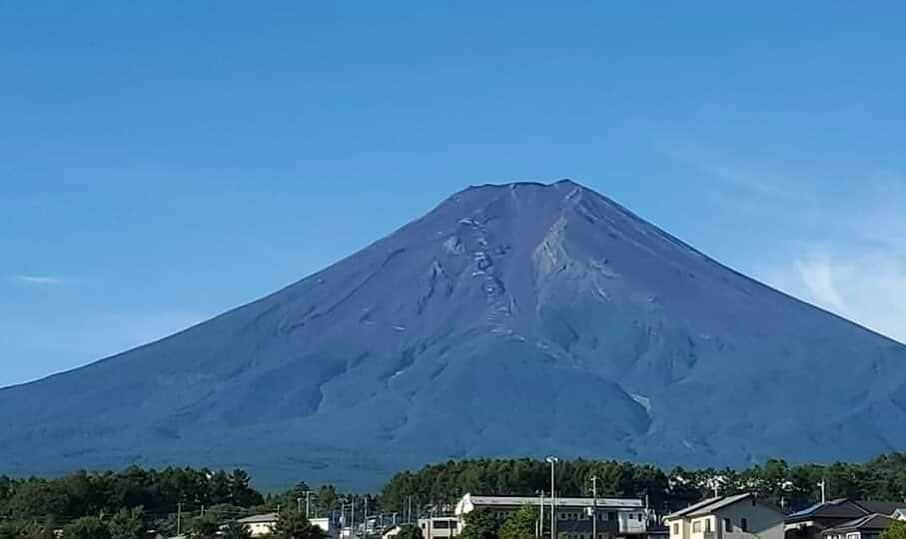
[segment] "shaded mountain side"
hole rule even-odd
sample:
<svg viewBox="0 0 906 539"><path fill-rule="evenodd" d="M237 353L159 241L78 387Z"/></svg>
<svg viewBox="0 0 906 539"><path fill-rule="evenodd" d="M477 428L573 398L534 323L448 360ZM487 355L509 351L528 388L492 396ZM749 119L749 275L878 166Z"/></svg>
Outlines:
<svg viewBox="0 0 906 539"><path fill-rule="evenodd" d="M471 188L457 194L420 219L330 267L276 293L163 340L60 375L0 391L0 473L56 473L80 467L107 468L131 464L243 465L275 487L301 479L357 486L373 486L401 468L454 457L545 455L624 458L667 465L742 465L777 455L792 460L859 459L906 446L906 431L889 427L906 419L906 347L769 288L724 267L602 196L565 180L551 185L525 183Z"/></svg>

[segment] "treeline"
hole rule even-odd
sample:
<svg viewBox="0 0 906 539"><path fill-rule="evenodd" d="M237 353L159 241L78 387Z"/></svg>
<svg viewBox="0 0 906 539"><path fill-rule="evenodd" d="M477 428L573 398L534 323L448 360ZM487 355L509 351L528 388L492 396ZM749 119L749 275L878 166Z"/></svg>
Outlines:
<svg viewBox="0 0 906 539"><path fill-rule="evenodd" d="M717 491L722 494L754 492L789 511L805 508L820 498L817 482L826 481L828 496L870 500L903 500L906 495L906 453L892 453L861 464L837 463L830 465L806 465L790 466L782 460L774 460L742 470L726 469L688 469L680 467L667 471L651 466L623 462L578 460L561 462L557 466L557 489L560 496L591 495L591 477L598 476L598 496L610 496L647 498L652 508L664 512L684 507ZM464 493L535 496L550 489L550 469L548 464L537 459L452 461L396 475L384 488L380 498L384 510L403 511L411 497L418 507L430 506L438 510L449 509Z"/></svg>
<svg viewBox="0 0 906 539"><path fill-rule="evenodd" d="M344 503L356 503L360 512L367 501L372 508L377 508L378 501L374 496L342 494L329 484L313 490L304 481L283 492L264 495L255 489L248 473L240 469L230 471L186 468L146 469L134 466L119 472L92 473L81 471L64 477L51 479L38 478L16 479L0 475L0 539L24 537L44 538L53 530L67 529L72 537L95 536L109 532L113 539L125 539L133 537L122 530L155 530L166 536L189 532L198 537L205 537L217 530L218 526L256 513L276 511L286 514L336 515Z"/></svg>
<svg viewBox="0 0 906 539"><path fill-rule="evenodd" d="M58 479L16 479L0 476L0 537L40 537L32 534L71 525L84 516L94 518L108 526L118 521L120 527L136 526L137 519L145 530L157 530L166 535L236 519L259 512L283 510L320 516L339 516L340 509L355 504L359 516L367 500L370 513L398 513L412 519L429 512L440 513L448 512L464 493L537 496L540 491L549 492L550 468L546 462L528 459L454 461L425 467L418 471L396 474L379 495L340 493L330 484L315 489L302 482L284 492L264 495L255 489L248 474L242 470L224 471L172 467L160 471L132 467L117 473L80 472ZM819 499L818 482L825 481L828 497L880 500L903 500L906 495L906 453L892 453L862 464L803 465L791 466L779 459L742 470L675 468L667 472L656 467L623 462L579 460L559 462L556 472L558 496L590 495L591 477L597 476L598 495L647 498L651 507L662 513L677 509L717 492L724 494L753 491L791 512L809 505Z"/></svg>
<svg viewBox="0 0 906 539"><path fill-rule="evenodd" d="M175 531L182 508L187 521L204 508L215 511L228 508L232 513L264 504L266 499L251 486L251 479L247 473L238 469L231 472L184 468L168 468L160 471L131 467L121 472L97 473L78 472L62 478L50 479L35 478L17 479L0 476L0 520L7 528L13 524L30 523L44 528L61 527L81 517L111 518L124 510L139 514L145 525Z"/></svg>

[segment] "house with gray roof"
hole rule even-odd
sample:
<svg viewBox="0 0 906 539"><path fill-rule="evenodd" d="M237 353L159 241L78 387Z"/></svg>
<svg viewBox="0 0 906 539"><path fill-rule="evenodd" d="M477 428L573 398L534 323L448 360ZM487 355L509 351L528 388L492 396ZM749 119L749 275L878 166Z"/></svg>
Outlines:
<svg viewBox="0 0 906 539"><path fill-rule="evenodd" d="M688 507L670 514L665 517L670 539L784 539L784 514L779 508L765 500L759 499L753 492L729 496L720 496L703 500Z"/></svg>
<svg viewBox="0 0 906 539"><path fill-rule="evenodd" d="M877 501L858 501L847 498L838 498L821 503L817 503L807 508L788 515L785 524L785 539L822 539L826 530L850 524L872 514L892 516L906 504L899 502Z"/></svg>
<svg viewBox="0 0 906 539"><path fill-rule="evenodd" d="M898 520L894 517L876 513L872 513L842 524L838 526L824 530L822 535L824 539L879 539L880 535L893 523Z"/></svg>

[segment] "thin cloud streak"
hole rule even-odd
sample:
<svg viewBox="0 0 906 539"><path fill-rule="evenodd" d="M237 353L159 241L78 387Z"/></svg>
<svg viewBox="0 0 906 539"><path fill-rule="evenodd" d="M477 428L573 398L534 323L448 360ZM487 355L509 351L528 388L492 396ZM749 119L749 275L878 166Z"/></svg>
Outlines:
<svg viewBox="0 0 906 539"><path fill-rule="evenodd" d="M9 277L11 280L20 284L38 286L61 286L67 282L63 279L58 277L39 275L16 274Z"/></svg>
<svg viewBox="0 0 906 539"><path fill-rule="evenodd" d="M801 234L777 239L792 248L793 253L784 260L775 261L754 271L755 276L774 287L906 344L906 214L901 210L906 204L906 178L896 173L867 173L859 177L845 179L865 186L859 199L843 199L829 195L821 198L822 179L810 174L780 173L727 157L715 148L675 141L660 147L667 157L704 174L704 180L726 193L744 191L746 207L761 218L782 221L790 232L798 230ZM833 172L824 172L823 176L841 181Z"/></svg>

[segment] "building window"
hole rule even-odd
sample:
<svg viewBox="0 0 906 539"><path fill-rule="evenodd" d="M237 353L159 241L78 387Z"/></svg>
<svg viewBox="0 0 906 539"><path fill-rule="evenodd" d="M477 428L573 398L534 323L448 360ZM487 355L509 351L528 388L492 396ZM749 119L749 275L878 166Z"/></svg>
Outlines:
<svg viewBox="0 0 906 539"><path fill-rule="evenodd" d="M711 527L712 527L710 518L709 518L705 520L705 531L706 533L712 531Z"/></svg>
<svg viewBox="0 0 906 539"><path fill-rule="evenodd" d="M700 533L702 530L701 522L702 521L698 520L693 522L692 527L692 532L695 533Z"/></svg>
<svg viewBox="0 0 906 539"><path fill-rule="evenodd" d="M748 525L747 520L746 518L742 518L740 523L740 527L743 532L747 532L748 530Z"/></svg>
<svg viewBox="0 0 906 539"><path fill-rule="evenodd" d="M672 531L673 535L679 535L680 533L679 529L679 525L678 523L674 523L672 526Z"/></svg>
<svg viewBox="0 0 906 539"><path fill-rule="evenodd" d="M617 520L617 512L613 511L611 511L607 513L607 516L608 520Z"/></svg>
<svg viewBox="0 0 906 539"><path fill-rule="evenodd" d="M733 531L733 529L732 522L730 518L725 518L724 521L724 531L729 533Z"/></svg>

